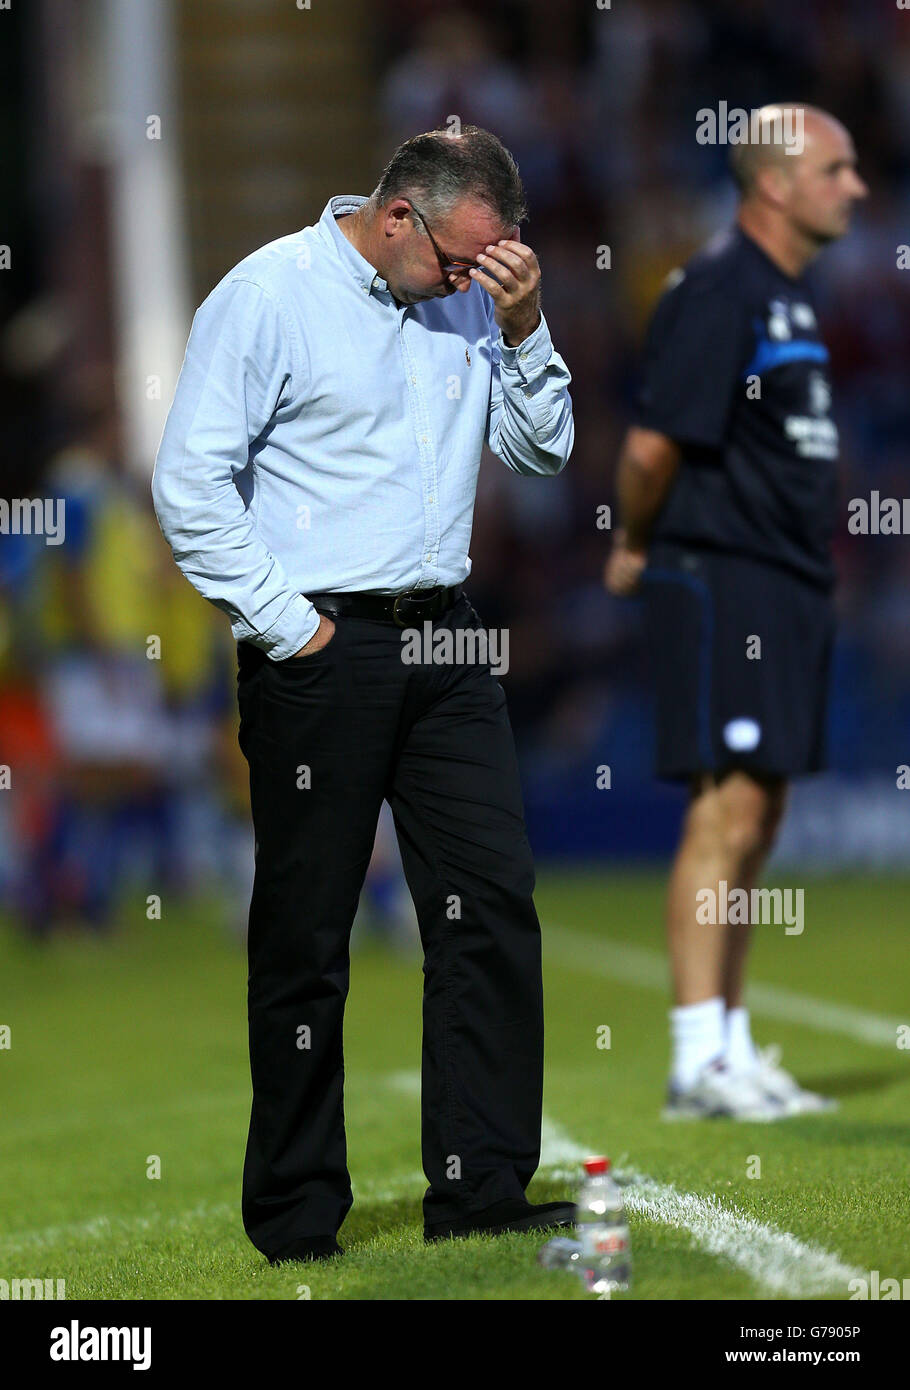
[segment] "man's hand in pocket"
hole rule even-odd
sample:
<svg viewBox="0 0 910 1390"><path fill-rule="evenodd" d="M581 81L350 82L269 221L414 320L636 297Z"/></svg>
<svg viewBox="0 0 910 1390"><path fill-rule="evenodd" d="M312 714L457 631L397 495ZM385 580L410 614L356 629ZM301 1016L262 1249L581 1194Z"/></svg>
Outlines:
<svg viewBox="0 0 910 1390"><path fill-rule="evenodd" d="M303 648L294 654L292 659L315 653L327 645L334 635L335 629L334 621L325 615L320 613L320 623L319 627Z"/></svg>

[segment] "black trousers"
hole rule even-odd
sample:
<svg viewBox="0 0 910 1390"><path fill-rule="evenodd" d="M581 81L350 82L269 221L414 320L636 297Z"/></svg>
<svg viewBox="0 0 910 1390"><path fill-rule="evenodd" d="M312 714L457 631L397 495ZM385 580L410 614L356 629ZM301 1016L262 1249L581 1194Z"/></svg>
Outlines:
<svg viewBox="0 0 910 1390"><path fill-rule="evenodd" d="M328 645L315 654L276 663L251 644L239 643L240 746L249 764L256 861L249 925L248 1011L253 1100L243 1179L243 1220L251 1242L272 1258L302 1237L336 1233L352 1204L344 1128L342 1024L349 979L349 938L384 798L390 803L423 944L422 1142L425 1222L453 1220L504 1198L521 1197L539 1162L543 1051L540 929L532 899L534 871L525 829L515 751L502 688L487 664L406 664L401 630L389 624L342 616ZM482 627L464 594L433 630Z"/></svg>

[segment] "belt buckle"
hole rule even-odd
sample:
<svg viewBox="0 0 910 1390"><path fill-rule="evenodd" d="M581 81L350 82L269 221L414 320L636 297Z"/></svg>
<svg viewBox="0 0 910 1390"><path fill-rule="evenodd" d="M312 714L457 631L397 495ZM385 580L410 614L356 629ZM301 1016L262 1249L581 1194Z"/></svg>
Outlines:
<svg viewBox="0 0 910 1390"><path fill-rule="evenodd" d="M392 615L393 622L400 628L404 629L407 625L406 620L403 620L399 613L399 603L403 600L409 600L419 605L422 603L431 605L435 608L439 593L438 589L433 591L422 591L418 590L404 591L396 595L393 602Z"/></svg>
<svg viewBox="0 0 910 1390"><path fill-rule="evenodd" d="M410 597L411 591L403 591L395 596L393 603L392 614L392 620L398 628L403 629L406 627L406 621L402 619L399 613L399 604L402 599L406 599Z"/></svg>

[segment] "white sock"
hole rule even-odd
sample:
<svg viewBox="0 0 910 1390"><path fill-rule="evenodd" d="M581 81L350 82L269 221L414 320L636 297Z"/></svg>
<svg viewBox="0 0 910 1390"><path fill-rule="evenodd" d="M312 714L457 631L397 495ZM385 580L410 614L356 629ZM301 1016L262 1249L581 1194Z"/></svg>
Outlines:
<svg viewBox="0 0 910 1390"><path fill-rule="evenodd" d="M723 1058L732 1071L751 1071L758 1062L757 1051L751 1036L749 1012L745 1007L737 1007L726 1011L726 1040Z"/></svg>
<svg viewBox="0 0 910 1390"><path fill-rule="evenodd" d="M670 1081L678 1088L687 1089L692 1086L701 1068L709 1062L723 1055L725 1046L725 1000L719 996L692 1005L678 1006L670 1010L671 1037L673 1053Z"/></svg>

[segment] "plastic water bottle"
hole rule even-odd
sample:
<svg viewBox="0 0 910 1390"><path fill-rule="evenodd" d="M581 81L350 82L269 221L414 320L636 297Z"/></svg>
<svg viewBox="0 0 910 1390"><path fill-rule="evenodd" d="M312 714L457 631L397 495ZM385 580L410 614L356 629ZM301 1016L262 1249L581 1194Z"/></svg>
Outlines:
<svg viewBox="0 0 910 1390"><path fill-rule="evenodd" d="M538 1263L545 1268L556 1269L567 1269L579 1274L579 1262L581 1250L580 1242L576 1239L557 1237L550 1240L543 1246L538 1255Z"/></svg>
<svg viewBox="0 0 910 1390"><path fill-rule="evenodd" d="M589 1291L599 1294L628 1289L631 1272L629 1232L621 1190L612 1176L610 1160L602 1155L584 1160L585 1175L576 1199L576 1232L580 1247L579 1259L574 1264Z"/></svg>

